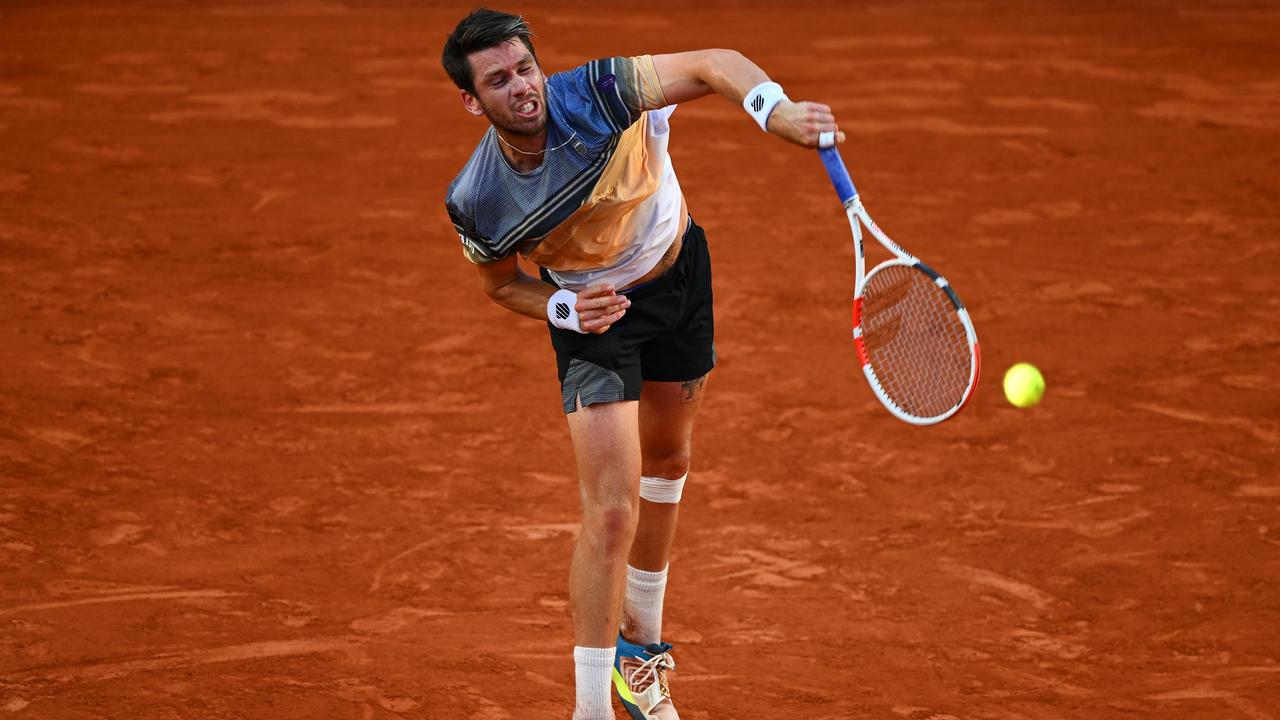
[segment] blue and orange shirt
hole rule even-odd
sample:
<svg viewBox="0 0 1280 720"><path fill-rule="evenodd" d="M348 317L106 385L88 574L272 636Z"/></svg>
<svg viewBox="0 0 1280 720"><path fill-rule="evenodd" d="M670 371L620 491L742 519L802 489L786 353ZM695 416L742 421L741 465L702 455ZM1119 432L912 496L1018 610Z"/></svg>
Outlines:
<svg viewBox="0 0 1280 720"><path fill-rule="evenodd" d="M544 95L548 113L546 153L540 166L527 173L517 173L503 156L495 130L491 126L461 172L449 186L445 203L469 261L479 264L494 262L518 253L548 270L559 285L575 290L603 281L622 287L651 270L686 225L687 209L667 151L668 120L675 107L667 105L651 56L603 58L548 78Z"/></svg>

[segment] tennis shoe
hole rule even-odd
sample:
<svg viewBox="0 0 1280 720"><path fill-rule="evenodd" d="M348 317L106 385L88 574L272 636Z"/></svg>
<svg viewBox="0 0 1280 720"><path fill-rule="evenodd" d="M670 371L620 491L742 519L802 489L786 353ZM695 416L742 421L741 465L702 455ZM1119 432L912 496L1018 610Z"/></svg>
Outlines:
<svg viewBox="0 0 1280 720"><path fill-rule="evenodd" d="M672 646L667 643L657 643L644 646L629 642L620 634L617 641L613 675L614 685L621 702L633 720L680 720L672 701L667 678L668 671L675 671L676 664L670 653Z"/></svg>

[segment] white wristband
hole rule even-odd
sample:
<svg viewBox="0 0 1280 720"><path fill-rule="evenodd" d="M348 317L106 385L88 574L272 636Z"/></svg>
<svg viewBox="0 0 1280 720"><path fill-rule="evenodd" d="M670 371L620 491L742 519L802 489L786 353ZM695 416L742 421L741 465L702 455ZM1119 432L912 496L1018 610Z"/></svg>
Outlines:
<svg viewBox="0 0 1280 720"><path fill-rule="evenodd" d="M743 101L743 107L764 131L768 132L767 125L768 117L778 103L784 100L789 101L781 86L775 82L765 82L758 85L748 92Z"/></svg>
<svg viewBox="0 0 1280 720"><path fill-rule="evenodd" d="M560 289L551 295L547 304L547 314L549 322L556 327L585 334L580 325L579 316L575 308L577 294L565 289Z"/></svg>

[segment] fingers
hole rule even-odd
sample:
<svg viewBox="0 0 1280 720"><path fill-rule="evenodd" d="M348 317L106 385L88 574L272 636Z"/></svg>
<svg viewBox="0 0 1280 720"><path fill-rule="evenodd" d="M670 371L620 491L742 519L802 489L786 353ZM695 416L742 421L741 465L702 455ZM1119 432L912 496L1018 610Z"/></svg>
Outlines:
<svg viewBox="0 0 1280 720"><path fill-rule="evenodd" d="M581 319L602 317L625 312L630 306L630 300L623 296L617 296L607 302L593 302L589 304L581 301L575 307Z"/></svg>
<svg viewBox="0 0 1280 720"><path fill-rule="evenodd" d="M835 120L833 112L829 106L813 103L803 103L807 108L807 116L810 121L833 123Z"/></svg>
<svg viewBox="0 0 1280 720"><path fill-rule="evenodd" d="M586 310L600 308L618 302L626 301L626 296L617 295L612 285L603 284L590 286L577 294L577 300L576 309L580 312Z"/></svg>
<svg viewBox="0 0 1280 720"><path fill-rule="evenodd" d="M819 148L821 136L825 133L834 133L834 138L836 145L845 142L846 136L844 132L840 130L837 124L832 120L827 122L811 124L802 129L795 143L811 148Z"/></svg>
<svg viewBox="0 0 1280 720"><path fill-rule="evenodd" d="M579 293L575 308L579 315L579 324L584 331L599 334L608 330L610 326L620 320L632 303L625 295L617 295L612 285L604 284L589 287Z"/></svg>
<svg viewBox="0 0 1280 720"><path fill-rule="evenodd" d="M584 331L598 334L606 331L623 317L626 311L626 307L616 307L611 310L591 311L579 314L579 324Z"/></svg>
<svg viewBox="0 0 1280 720"><path fill-rule="evenodd" d="M836 143L843 143L846 139L845 133L840 131L831 107L825 104L805 101L790 104L786 109L785 129L780 127L778 134L796 144L811 148L819 147L819 139L822 132L834 132Z"/></svg>
<svg viewBox="0 0 1280 720"><path fill-rule="evenodd" d="M818 147L820 135L825 132L835 132L837 144L845 140L844 132L839 131L834 114L828 105L817 103L804 103L806 107L805 130L804 144L808 147Z"/></svg>
<svg viewBox="0 0 1280 720"><path fill-rule="evenodd" d="M580 319L580 325L584 331L594 334L601 334L610 329L612 325L619 321L625 313L625 309L612 314L590 320L584 320Z"/></svg>
<svg viewBox="0 0 1280 720"><path fill-rule="evenodd" d="M835 144L840 144L845 142L846 136L843 131L839 131L837 127L833 125L832 128L834 135ZM822 133L828 131L819 131L810 147L821 147L820 140Z"/></svg>

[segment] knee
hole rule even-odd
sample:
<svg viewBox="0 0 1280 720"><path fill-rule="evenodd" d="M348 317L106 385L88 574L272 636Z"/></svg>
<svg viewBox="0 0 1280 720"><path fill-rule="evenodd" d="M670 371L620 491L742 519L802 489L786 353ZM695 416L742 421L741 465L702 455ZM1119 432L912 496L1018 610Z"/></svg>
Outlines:
<svg viewBox="0 0 1280 720"><path fill-rule="evenodd" d="M630 499L620 499L594 504L586 508L583 521L583 532L590 536L610 554L625 554L629 549L637 527L639 510L638 501Z"/></svg>
<svg viewBox="0 0 1280 720"><path fill-rule="evenodd" d="M668 449L660 452L646 455L643 462L644 476L673 480L682 478L689 472L691 457L690 447L686 446Z"/></svg>

